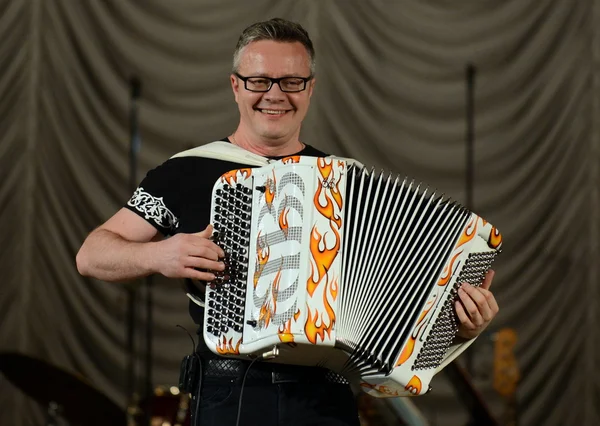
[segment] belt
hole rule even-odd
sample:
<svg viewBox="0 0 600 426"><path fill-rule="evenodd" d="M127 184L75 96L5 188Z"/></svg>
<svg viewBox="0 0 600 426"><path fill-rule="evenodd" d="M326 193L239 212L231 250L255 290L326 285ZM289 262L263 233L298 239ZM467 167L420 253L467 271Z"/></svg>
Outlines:
<svg viewBox="0 0 600 426"><path fill-rule="evenodd" d="M248 369L251 362L232 359L223 358L203 360L203 375L204 379L220 381L227 380L233 382L241 382L247 370L246 381L246 382L267 384L294 383L322 384L327 383L347 384L349 383L344 377L325 368L319 367L301 366L270 363L255 363Z"/></svg>

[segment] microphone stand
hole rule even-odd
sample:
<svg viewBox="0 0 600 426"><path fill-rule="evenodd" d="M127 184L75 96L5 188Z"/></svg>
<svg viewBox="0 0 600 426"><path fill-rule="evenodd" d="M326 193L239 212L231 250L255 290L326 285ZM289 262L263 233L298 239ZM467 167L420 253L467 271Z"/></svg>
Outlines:
<svg viewBox="0 0 600 426"><path fill-rule="evenodd" d="M136 367L135 336L137 292L138 284L134 283L126 287L127 291L127 352L128 356L127 367L127 394L129 399L128 424L136 424L133 417L139 414L139 408L136 381ZM141 82L136 76L130 79L130 111L129 116L130 138L129 161L129 187L132 194L137 187L137 166L141 143L138 116L138 103L141 93ZM144 411L144 424L150 424L149 404L152 391L152 324L153 320L152 313L152 277L145 278L146 290L146 340L145 375L146 379L144 393L146 409Z"/></svg>
<svg viewBox="0 0 600 426"><path fill-rule="evenodd" d="M466 194L466 208L472 212L474 209L473 195L474 181L474 112L475 76L476 70L473 64L468 64L466 68L466 174L465 172L466 180L465 184ZM466 351L466 370L471 374L473 370L473 354L471 350Z"/></svg>

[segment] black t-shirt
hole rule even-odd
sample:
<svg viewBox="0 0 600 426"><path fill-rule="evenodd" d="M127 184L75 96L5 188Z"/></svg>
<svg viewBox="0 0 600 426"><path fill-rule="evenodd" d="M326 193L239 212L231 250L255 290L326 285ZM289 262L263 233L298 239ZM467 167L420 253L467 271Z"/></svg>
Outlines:
<svg viewBox="0 0 600 426"><path fill-rule="evenodd" d="M257 167L245 164L199 157L190 156L170 159L154 169L148 172L125 207L137 214L155 227L165 236L171 236L180 233L195 233L204 230L210 221L212 190L215 183L224 173L234 169L252 167ZM203 308L190 301L189 306L189 312L195 323L199 325L198 334L202 335L203 315ZM316 156L326 156L327 154L307 144L301 151L288 155ZM198 351L203 353L209 351L201 337L199 344ZM286 157L268 157L272 159L278 159ZM222 140L229 142L227 138Z"/></svg>

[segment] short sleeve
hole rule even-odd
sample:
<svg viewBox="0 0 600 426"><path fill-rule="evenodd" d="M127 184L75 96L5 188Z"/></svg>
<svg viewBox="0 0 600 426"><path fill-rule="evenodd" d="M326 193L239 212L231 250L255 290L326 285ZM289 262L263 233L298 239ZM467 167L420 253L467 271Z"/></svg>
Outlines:
<svg viewBox="0 0 600 426"><path fill-rule="evenodd" d="M183 159L171 159L149 172L136 189L125 207L142 217L164 235L172 235L176 233L179 226L179 216L181 209L180 204L184 171L182 167Z"/></svg>

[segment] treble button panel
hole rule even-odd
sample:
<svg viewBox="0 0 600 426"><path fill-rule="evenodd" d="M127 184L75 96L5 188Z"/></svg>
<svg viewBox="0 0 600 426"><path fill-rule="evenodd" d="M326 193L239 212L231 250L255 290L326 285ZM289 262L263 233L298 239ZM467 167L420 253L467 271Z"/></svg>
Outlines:
<svg viewBox="0 0 600 426"><path fill-rule="evenodd" d="M207 303L209 320L207 326L207 331L218 337L220 333L224 333L231 329L242 333L248 272L248 251L251 225L252 195L252 189L240 183L233 185L225 184L216 189L213 210L213 220L215 228L213 239L226 253L224 271L215 271L216 278L211 284L212 291L207 293Z"/></svg>

